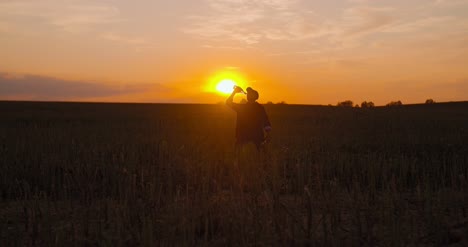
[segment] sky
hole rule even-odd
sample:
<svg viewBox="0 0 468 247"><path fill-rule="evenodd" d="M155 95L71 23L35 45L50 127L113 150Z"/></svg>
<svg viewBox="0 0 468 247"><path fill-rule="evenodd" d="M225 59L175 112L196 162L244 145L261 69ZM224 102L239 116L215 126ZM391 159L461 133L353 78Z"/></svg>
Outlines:
<svg viewBox="0 0 468 247"><path fill-rule="evenodd" d="M355 102L372 101L379 106L398 99L405 103L420 103L431 97L435 102L468 100L468 0L198 0L0 0L0 100L83 101L124 102L213 103L222 102L227 95L216 92L216 82L225 79L232 79L242 87L250 86L260 92L260 103L284 101L293 104L335 104L340 101L351 100Z"/></svg>

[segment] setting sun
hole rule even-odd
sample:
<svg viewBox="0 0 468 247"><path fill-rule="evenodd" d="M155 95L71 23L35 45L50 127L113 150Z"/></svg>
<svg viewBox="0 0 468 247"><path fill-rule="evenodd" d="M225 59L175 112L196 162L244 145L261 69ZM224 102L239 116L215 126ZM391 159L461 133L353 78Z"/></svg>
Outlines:
<svg viewBox="0 0 468 247"><path fill-rule="evenodd" d="M206 82L203 86L205 92L214 93L219 95L223 95L230 94L233 90L234 86L239 86L242 88L246 88L246 81L249 81L248 77L241 71L237 68L233 68L227 67L229 68L224 68L215 72L207 77Z"/></svg>
<svg viewBox="0 0 468 247"><path fill-rule="evenodd" d="M234 87L236 84L233 80L229 79L223 79L217 84L216 89L219 92L226 94L228 94L232 92Z"/></svg>

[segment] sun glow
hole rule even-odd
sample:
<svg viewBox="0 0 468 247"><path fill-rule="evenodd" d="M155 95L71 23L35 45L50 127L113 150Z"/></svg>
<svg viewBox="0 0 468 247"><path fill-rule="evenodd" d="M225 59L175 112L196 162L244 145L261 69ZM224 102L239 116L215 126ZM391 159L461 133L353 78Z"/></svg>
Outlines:
<svg viewBox="0 0 468 247"><path fill-rule="evenodd" d="M206 92L212 92L220 94L228 94L232 93L234 86L236 85L244 88L245 81L246 81L244 77L239 71L235 70L230 70L229 69L218 72L210 77L204 87Z"/></svg>
<svg viewBox="0 0 468 247"><path fill-rule="evenodd" d="M216 89L219 92L226 94L228 94L232 92L234 87L237 84L231 79L223 79L217 84Z"/></svg>

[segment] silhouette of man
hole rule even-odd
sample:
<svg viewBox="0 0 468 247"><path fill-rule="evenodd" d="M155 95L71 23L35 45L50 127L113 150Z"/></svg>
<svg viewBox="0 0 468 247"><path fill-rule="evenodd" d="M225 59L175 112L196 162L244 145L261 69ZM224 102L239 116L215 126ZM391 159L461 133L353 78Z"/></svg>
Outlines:
<svg viewBox="0 0 468 247"><path fill-rule="evenodd" d="M247 104L238 104L233 102L234 95L245 91L241 88L236 86L231 94L226 101L226 105L237 112L236 135L236 149L245 144L250 143L255 144L258 150L259 150L264 142L269 140L269 135L272 128L267 115L263 106L256 101L259 97L259 93L251 88L247 88Z"/></svg>

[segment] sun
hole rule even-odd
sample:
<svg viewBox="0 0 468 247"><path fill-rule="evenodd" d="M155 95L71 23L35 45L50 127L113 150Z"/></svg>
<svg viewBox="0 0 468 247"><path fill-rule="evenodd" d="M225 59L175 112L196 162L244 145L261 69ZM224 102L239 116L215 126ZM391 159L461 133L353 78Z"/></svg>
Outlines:
<svg viewBox="0 0 468 247"><path fill-rule="evenodd" d="M205 92L211 93L215 93L219 95L227 95L233 92L234 86L239 86L244 89L246 85L246 78L242 72L236 69L227 68L216 72L208 77L202 87Z"/></svg>
<svg viewBox="0 0 468 247"><path fill-rule="evenodd" d="M233 89L236 84L234 80L230 79L222 79L216 86L216 90L221 93L226 94L230 94L233 90Z"/></svg>

